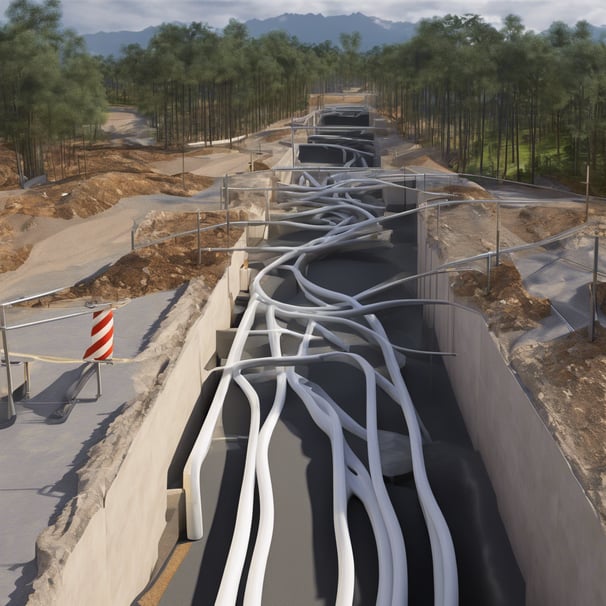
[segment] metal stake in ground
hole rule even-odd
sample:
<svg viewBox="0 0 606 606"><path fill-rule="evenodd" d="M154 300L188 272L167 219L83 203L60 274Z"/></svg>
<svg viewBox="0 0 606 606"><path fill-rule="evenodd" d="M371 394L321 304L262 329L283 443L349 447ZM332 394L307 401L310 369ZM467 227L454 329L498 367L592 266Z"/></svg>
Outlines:
<svg viewBox="0 0 606 606"><path fill-rule="evenodd" d="M591 289L590 306L589 339L592 343L595 339L595 320L597 308L597 276L598 270L599 248L599 236L594 236L594 249L593 270L592 285Z"/></svg>
<svg viewBox="0 0 606 606"><path fill-rule="evenodd" d="M3 304L0 308L0 318L2 325L2 338L4 353L4 361L6 365L7 373L7 387L8 391L7 402L7 420L10 421L16 416L16 413L13 396L13 387L11 371L11 366L7 339L6 318L5 307Z"/></svg>

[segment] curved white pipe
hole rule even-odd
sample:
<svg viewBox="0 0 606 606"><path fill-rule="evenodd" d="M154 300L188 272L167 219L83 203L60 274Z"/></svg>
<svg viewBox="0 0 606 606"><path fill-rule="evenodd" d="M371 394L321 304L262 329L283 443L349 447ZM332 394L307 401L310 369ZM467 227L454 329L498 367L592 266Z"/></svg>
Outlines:
<svg viewBox="0 0 606 606"><path fill-rule="evenodd" d="M292 367L287 370L288 383L305 405L314 422L326 433L330 440L332 456L333 490L333 519L337 551L338 573L337 591L335 606L351 606L353 601L355 585L355 566L347 519L348 491L346 485L346 472L343 434L339 420L335 412L330 409L322 410L317 404L313 395L307 390L300 387L298 376Z"/></svg>
<svg viewBox="0 0 606 606"><path fill-rule="evenodd" d="M346 479L349 490L361 500L369 516L376 542L379 567L379 580L376 602L378 606L387 606L392 604L393 563L389 536L383 518L377 497L373 489L370 477L365 467L345 442L346 471L347 475ZM366 440L366 431L348 415L326 394L316 385L312 386L307 380L297 375L296 379L300 388L309 391L323 411L330 409L335 411L343 428ZM303 341L299 350L300 355L307 353L307 342ZM312 320L308 328L309 332L320 327Z"/></svg>
<svg viewBox="0 0 606 606"><path fill-rule="evenodd" d="M456 568L456 560L450 532L433 494L426 475L422 446L422 439L416 413L403 379L392 348L384 346L387 339L383 326L374 315L365 314L364 316L376 333L382 336L384 340L379 343L391 378L403 396L400 401L407 424L410 441L414 475L420 502L428 527L432 549L432 558L434 565L435 605L451 606L458 603L458 584ZM348 303L354 309L370 308L374 305L364 306L353 297L315 285L299 274L299 279L306 282L309 289L316 293ZM372 428L376 433L376 417L367 416L367 432L371 433L371 423L375 423ZM372 467L371 458L375 458L375 453L369 447L369 463ZM369 396L367 392L367 405Z"/></svg>
<svg viewBox="0 0 606 606"><path fill-rule="evenodd" d="M188 538L192 540L202 539L203 534L203 524L200 479L201 467L210 447L213 432L223 405L223 402L231 381L231 372L227 369L222 376L210 406L204 422L184 467L183 474L183 481L186 505L186 525ZM246 339L246 330L252 326L259 302L253 293L241 322L242 330L237 331L232 347L227 359L227 367L241 357Z"/></svg>
<svg viewBox="0 0 606 606"><path fill-rule="evenodd" d="M262 602L263 585L267 563L269 555L274 525L274 505L270 470L269 465L269 447L272 434L278 421L285 402L287 383L286 373L280 366L276 371L276 390L273 404L267 416L260 432L256 460L257 479L259 490L259 522L256 541L253 552L244 595L244 606L260 606ZM275 319L274 307L269 307L266 313L269 332L270 348L273 355L281 356L281 351L279 336L279 327Z"/></svg>
<svg viewBox="0 0 606 606"><path fill-rule="evenodd" d="M235 372L234 380L246 396L250 405L251 416L250 421L250 428L239 500L235 525L229 552L225 565L221 582L215 602L215 606L233 606L236 602L239 586L234 579L240 579L244 566L252 527L255 491L255 465L260 423L260 404L257 392L240 372Z"/></svg>

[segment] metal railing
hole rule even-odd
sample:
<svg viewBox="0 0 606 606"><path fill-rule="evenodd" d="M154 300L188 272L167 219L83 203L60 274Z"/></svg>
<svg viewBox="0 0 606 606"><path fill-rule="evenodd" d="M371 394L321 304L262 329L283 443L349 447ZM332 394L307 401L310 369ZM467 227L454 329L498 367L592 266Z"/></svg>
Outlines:
<svg viewBox="0 0 606 606"><path fill-rule="evenodd" d="M8 331L38 326L90 314L92 310L108 309L113 305L108 303L87 305L85 310L65 314L24 323L9 325L7 321L6 310L12 306L48 296L64 291L70 287L62 287L45 292L18 298L0 303L0 328L2 335L3 359L6 369L7 392L6 424L11 425L16 419L16 414L13 379L11 369L14 363L11 359L8 337ZM29 398L30 375L28 362L25 360L25 372L26 384L25 392Z"/></svg>

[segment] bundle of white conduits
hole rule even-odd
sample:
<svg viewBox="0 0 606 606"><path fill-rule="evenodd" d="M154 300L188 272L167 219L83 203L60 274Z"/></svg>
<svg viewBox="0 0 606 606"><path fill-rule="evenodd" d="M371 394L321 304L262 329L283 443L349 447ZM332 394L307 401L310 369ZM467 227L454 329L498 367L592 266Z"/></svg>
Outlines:
<svg viewBox="0 0 606 606"><path fill-rule="evenodd" d="M430 489L423 458L423 439L428 436L420 422L402 376L397 352L373 312L382 307L410 304L409 300L366 305L362 302L373 290L352 296L320 287L307 278L306 266L321 254L381 242L373 239L382 229L383 218L375 216L372 206L361 202L356 195L385 187L386 182L375 177L358 176L324 185L309 177L310 186L293 186L290 191L280 190L287 200L284 206L298 208L286 219L298 227L307 226L311 230L325 230L325 234L281 254L258 273L250 288L250 301L239 326L214 397L184 470L188 537L194 541L203 537L200 474L230 384L235 383L246 397L252 414L236 522L227 560L215 604L229 606L235 605L241 576L252 535L255 489L259 496L259 522L245 586L244 602L247 606L262 605L262 591L273 531L274 507L268 452L272 433L280 417L288 387L294 391L331 444L333 487L333 520L337 549L338 577L336 605L352 605L355 581L355 564L347 518L348 499L357 495L368 513L377 546L379 577L376 604L398 606L407 604L406 552L402 533L383 480L376 413L378 388L390 396L401 408L405 418L415 483L430 538L433 559L434 599L435 606L457 606L458 586L454 549L449 529ZM295 367L336 362L354 365L365 377L367 426L361 426L327 395L296 371ZM291 272L306 300L305 307L274 300L263 288L264 278L278 268ZM381 349L388 377L381 376L363 358L348 351L348 345L328 326L340 325ZM248 337L253 333L256 315L264 313L271 356L247 361L242 358ZM275 397L269 414L260 425L260 401L253 385L257 377L266 377L269 372L275 380ZM296 356L283 355L280 336L288 332L281 325L294 318L306 327L298 336L300 343ZM367 441L368 470L347 444L344 429ZM310 355L309 343L319 338L334 350ZM389 289L389 284L377 286L377 292Z"/></svg>

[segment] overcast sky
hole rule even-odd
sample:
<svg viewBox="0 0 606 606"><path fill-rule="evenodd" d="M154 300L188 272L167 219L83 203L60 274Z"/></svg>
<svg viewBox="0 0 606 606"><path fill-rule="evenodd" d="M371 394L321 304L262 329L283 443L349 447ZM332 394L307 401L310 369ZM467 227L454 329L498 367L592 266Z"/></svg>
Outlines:
<svg viewBox="0 0 606 606"><path fill-rule="evenodd" d="M243 22L252 18L264 19L285 13L320 13L326 16L358 12L388 20L416 22L421 19L450 14L464 15L469 13L481 15L485 21L499 28L503 17L508 14L520 15L527 30L544 31L553 21L562 21L572 26L580 20L585 20L595 26L606 25L606 2L602 0L440 0L375 0L370 3L355 3L338 0L291 0L287 3L280 0L62 0L63 17L64 25L82 34L101 31L140 30L152 25L176 21L188 24L195 20L217 28L225 27L231 17ZM1 21L11 0L0 0Z"/></svg>

